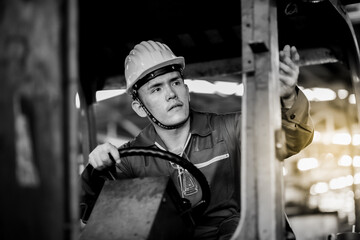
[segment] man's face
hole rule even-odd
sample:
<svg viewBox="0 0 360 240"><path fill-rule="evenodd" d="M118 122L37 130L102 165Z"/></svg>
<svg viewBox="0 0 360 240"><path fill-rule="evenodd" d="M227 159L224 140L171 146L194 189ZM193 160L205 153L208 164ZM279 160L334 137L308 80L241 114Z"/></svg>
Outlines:
<svg viewBox="0 0 360 240"><path fill-rule="evenodd" d="M163 124L168 125L175 125L183 121L188 118L189 112L189 91L187 85L185 85L182 77L179 72L175 71L159 76L151 80L144 85L140 88L138 93L141 100L155 118Z"/></svg>

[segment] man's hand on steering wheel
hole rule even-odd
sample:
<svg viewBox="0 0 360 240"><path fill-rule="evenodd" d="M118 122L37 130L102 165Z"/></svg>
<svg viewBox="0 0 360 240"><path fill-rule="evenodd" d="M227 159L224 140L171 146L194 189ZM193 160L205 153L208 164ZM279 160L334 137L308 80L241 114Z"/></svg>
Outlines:
<svg viewBox="0 0 360 240"><path fill-rule="evenodd" d="M200 202L202 207L198 208L199 213L203 213L206 209L209 204L211 196L209 186L205 176L203 174L197 167L190 162L179 156L170 152L158 149L148 148L135 147L118 149L110 143L105 143L97 146L89 155L89 165L95 169L101 171L106 169L116 164L121 163L120 156L124 157L142 155L152 156L161 159L172 162L182 167L187 170L191 175L195 177L201 188L202 192L202 200L198 201Z"/></svg>
<svg viewBox="0 0 360 240"><path fill-rule="evenodd" d="M95 169L100 171L105 169L111 166L115 163L118 164L121 162L120 157L119 151L118 151L117 147L108 142L97 146L89 155L89 164Z"/></svg>

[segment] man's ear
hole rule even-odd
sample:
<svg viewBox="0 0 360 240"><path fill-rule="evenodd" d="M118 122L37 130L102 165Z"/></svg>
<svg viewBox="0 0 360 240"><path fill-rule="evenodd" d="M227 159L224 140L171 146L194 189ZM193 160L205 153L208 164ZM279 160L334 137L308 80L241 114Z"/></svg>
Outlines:
<svg viewBox="0 0 360 240"><path fill-rule="evenodd" d="M131 105L133 110L137 113L138 116L143 117L147 117L147 115L142 106L138 100L133 100Z"/></svg>

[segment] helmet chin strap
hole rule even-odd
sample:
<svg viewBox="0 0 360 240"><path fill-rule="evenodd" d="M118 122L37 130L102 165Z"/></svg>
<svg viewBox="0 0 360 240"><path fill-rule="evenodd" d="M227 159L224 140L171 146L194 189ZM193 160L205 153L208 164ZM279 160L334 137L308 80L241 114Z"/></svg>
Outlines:
<svg viewBox="0 0 360 240"><path fill-rule="evenodd" d="M180 127L186 123L189 118L190 114L189 114L185 120L177 124L173 125L166 125L162 123L154 117L151 113L146 107L143 103L138 96L133 96L133 99L138 101L140 104L140 105L144 110L151 121L160 127L164 129L170 130L172 129L176 129Z"/></svg>

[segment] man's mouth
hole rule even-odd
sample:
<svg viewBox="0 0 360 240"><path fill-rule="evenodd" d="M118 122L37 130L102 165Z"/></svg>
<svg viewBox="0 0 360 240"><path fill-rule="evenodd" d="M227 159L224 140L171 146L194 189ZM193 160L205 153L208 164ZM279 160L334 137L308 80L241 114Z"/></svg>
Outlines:
<svg viewBox="0 0 360 240"><path fill-rule="evenodd" d="M170 111L178 107L180 107L184 104L180 103L177 103L173 105L167 110Z"/></svg>

